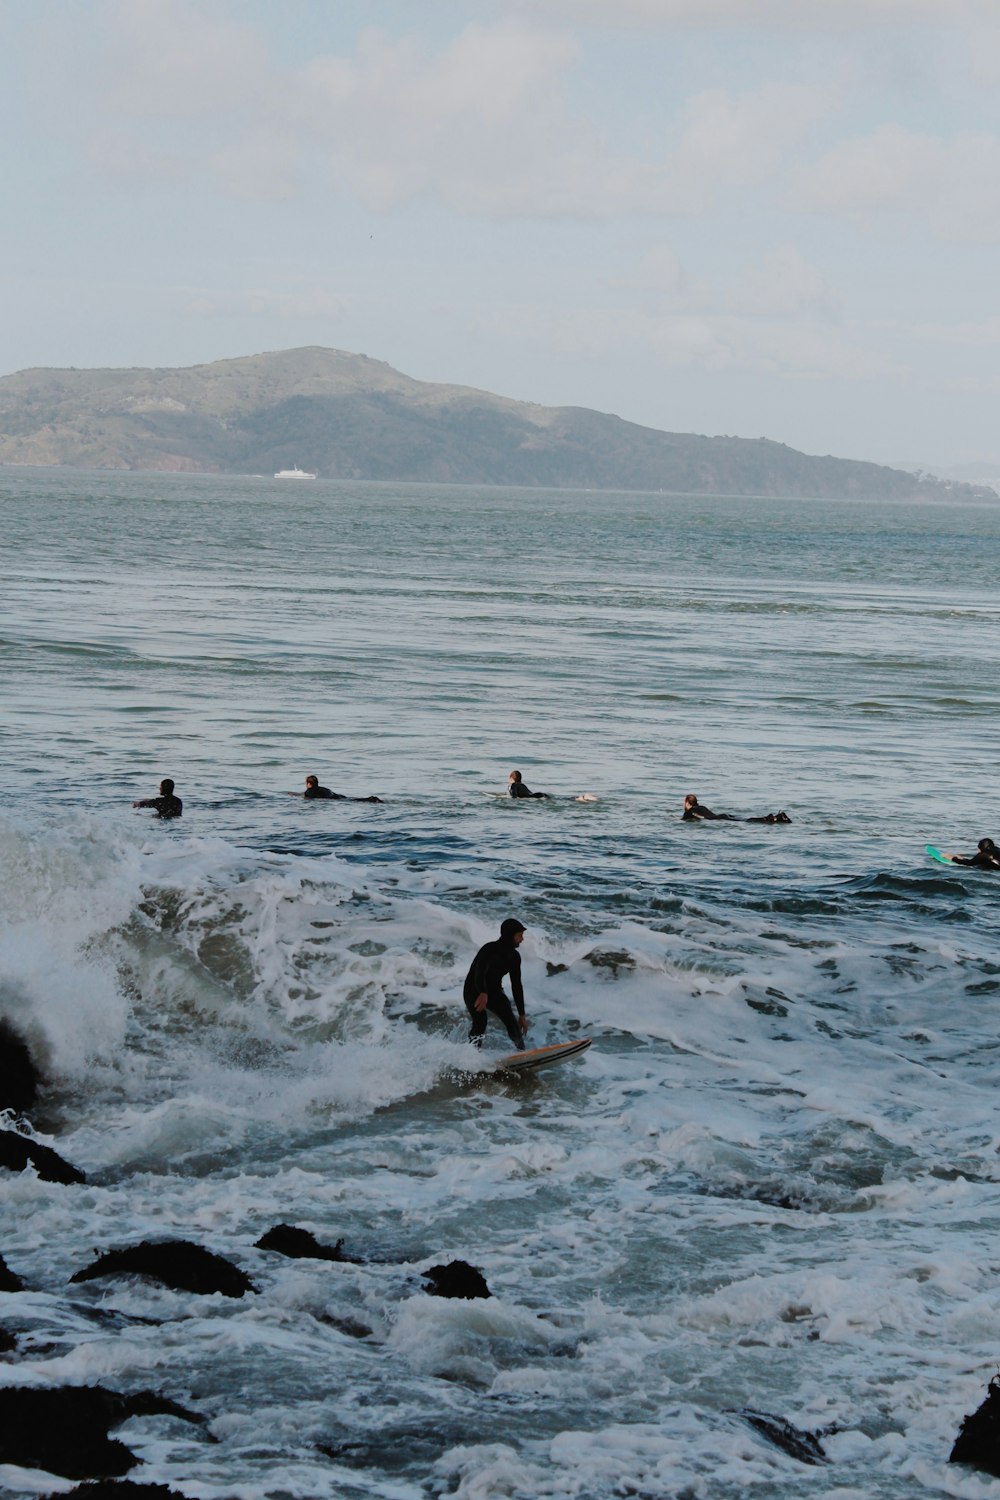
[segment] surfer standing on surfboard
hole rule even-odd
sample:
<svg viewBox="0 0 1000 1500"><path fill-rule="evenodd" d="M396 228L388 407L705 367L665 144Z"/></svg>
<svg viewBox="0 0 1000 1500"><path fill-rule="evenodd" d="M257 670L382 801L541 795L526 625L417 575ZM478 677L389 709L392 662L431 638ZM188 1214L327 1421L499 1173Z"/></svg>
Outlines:
<svg viewBox="0 0 1000 1500"><path fill-rule="evenodd" d="M521 961L518 949L524 938L525 926L515 918L507 918L501 924L499 938L482 946L475 956L464 984L463 997L471 1019L469 1041L480 1047L487 1027L488 1013L494 1014L504 1025L511 1040L518 1050L524 1050L523 1035L528 1028L521 977ZM517 1012L516 1016L511 1000L503 990L503 980L508 974Z"/></svg>

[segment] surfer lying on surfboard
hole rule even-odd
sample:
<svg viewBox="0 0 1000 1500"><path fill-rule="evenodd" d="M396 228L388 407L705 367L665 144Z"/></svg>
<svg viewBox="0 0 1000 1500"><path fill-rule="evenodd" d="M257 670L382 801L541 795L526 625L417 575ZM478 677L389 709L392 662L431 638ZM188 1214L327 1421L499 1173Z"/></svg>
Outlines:
<svg viewBox="0 0 1000 1500"><path fill-rule="evenodd" d="M791 819L786 812L782 811L761 816L742 819L727 813L717 814L699 802L696 794L685 795L682 821L703 820L743 821L757 823L791 823Z"/></svg>
<svg viewBox="0 0 1000 1500"><path fill-rule="evenodd" d="M520 921L511 917L501 923L499 938L482 946L474 958L464 984L463 997L471 1019L469 1041L480 1047L487 1027L488 1013L492 1013L503 1023L511 1040L519 1050L524 1050L523 1035L528 1028L521 977L521 962L518 950L526 929ZM502 981L508 974L517 1009L516 1016L510 999L504 991Z"/></svg>
<svg viewBox="0 0 1000 1500"><path fill-rule="evenodd" d="M979 841L976 854L966 857L954 854L947 854L943 856L944 860L952 864L986 870L1000 870L1000 851L993 840L989 838L984 838Z"/></svg>
<svg viewBox="0 0 1000 1500"><path fill-rule="evenodd" d="M532 792L523 781L522 774L519 770L512 770L508 778L508 795L514 799L548 799L550 795L542 792ZM599 799L592 793L587 792L577 795L574 800L582 802L595 802Z"/></svg>
<svg viewBox="0 0 1000 1500"><path fill-rule="evenodd" d="M349 797L344 794L336 793L327 787L320 785L316 775L310 774L305 777L305 791L301 793L289 792L289 796L300 796L306 800L349 800L357 802L382 802L380 798L374 795L366 797Z"/></svg>
<svg viewBox="0 0 1000 1500"><path fill-rule="evenodd" d="M534 799L545 798L547 794L540 792L532 792L523 781L522 774L519 770L511 770L508 779L508 785L509 797L517 799L527 798Z"/></svg>

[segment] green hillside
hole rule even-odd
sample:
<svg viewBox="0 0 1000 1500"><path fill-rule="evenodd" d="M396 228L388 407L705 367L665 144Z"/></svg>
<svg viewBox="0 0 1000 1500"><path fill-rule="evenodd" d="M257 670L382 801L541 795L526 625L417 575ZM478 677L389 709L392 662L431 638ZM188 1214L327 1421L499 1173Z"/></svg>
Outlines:
<svg viewBox="0 0 1000 1500"><path fill-rule="evenodd" d="M916 477L903 471L851 460L807 456L776 442L662 432L583 408L544 408L468 388L419 382L369 357L313 347L228 360L182 369L28 370L0 379L0 463L144 470L268 474L297 464L324 477L771 496L900 498L939 495L996 497L991 489Z"/></svg>

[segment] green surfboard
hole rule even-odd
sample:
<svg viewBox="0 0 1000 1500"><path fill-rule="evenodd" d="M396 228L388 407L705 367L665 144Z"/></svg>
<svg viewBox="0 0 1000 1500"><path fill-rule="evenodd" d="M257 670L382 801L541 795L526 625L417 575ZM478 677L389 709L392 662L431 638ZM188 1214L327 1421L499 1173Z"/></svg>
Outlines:
<svg viewBox="0 0 1000 1500"><path fill-rule="evenodd" d="M943 864L951 865L953 862L950 856L941 852L937 847L928 844L925 848L925 852L935 860Z"/></svg>

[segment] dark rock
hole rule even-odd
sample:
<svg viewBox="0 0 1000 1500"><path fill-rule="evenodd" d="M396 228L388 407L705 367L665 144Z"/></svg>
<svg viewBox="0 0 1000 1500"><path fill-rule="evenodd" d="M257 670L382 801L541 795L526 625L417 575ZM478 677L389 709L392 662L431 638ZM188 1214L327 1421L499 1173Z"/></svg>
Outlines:
<svg viewBox="0 0 1000 1500"><path fill-rule="evenodd" d="M439 1422L431 1425L398 1427L387 1426L365 1438L352 1438L337 1442L321 1442L316 1445L319 1452L343 1466L362 1473L374 1470L398 1475L417 1464L425 1473L430 1471L441 1454L449 1445L449 1435L455 1443L462 1440L461 1433L447 1434Z"/></svg>
<svg viewBox="0 0 1000 1500"><path fill-rule="evenodd" d="M160 1282L173 1289L207 1295L216 1292L235 1298L258 1290L243 1271L224 1258L186 1240L166 1240L157 1242L144 1241L135 1246L112 1250L102 1255L91 1265L71 1276L71 1282L78 1283L107 1276L136 1275Z"/></svg>
<svg viewBox="0 0 1000 1500"><path fill-rule="evenodd" d="M818 1439L820 1434L806 1432L799 1429L782 1417L745 1408L741 1414L754 1428L780 1449L801 1462L812 1465L818 1465L829 1461ZM823 1429L822 1435L828 1435L834 1428Z"/></svg>
<svg viewBox="0 0 1000 1500"><path fill-rule="evenodd" d="M185 1496L165 1485L139 1483L128 1479L118 1480L111 1479L85 1482L68 1491L63 1491L44 1497L43 1500L189 1500Z"/></svg>
<svg viewBox="0 0 1000 1500"><path fill-rule="evenodd" d="M546 965L547 975L550 977L567 971L568 965L560 963L554 963L550 961L546 961Z"/></svg>
<svg viewBox="0 0 1000 1500"><path fill-rule="evenodd" d="M311 1232L285 1224L280 1224L267 1231L256 1243L255 1248L272 1251L293 1258L308 1258L362 1265L361 1259L345 1254L342 1249L344 1239L339 1239L334 1246L325 1245L315 1239Z"/></svg>
<svg viewBox="0 0 1000 1500"><path fill-rule="evenodd" d="M422 1274L428 1285L425 1290L431 1295L447 1298L458 1298L465 1299L488 1298L492 1295L482 1273L476 1268L461 1260L456 1260L444 1265L433 1266Z"/></svg>
<svg viewBox="0 0 1000 1500"><path fill-rule="evenodd" d="M126 1395L96 1387L38 1388L0 1388L0 1462L40 1469L71 1479L122 1475L140 1461L124 1444L107 1436L110 1429L137 1415L166 1414L199 1424L205 1420L155 1392L144 1391Z"/></svg>
<svg viewBox="0 0 1000 1500"><path fill-rule="evenodd" d="M0 1255L0 1292L15 1292L24 1290L24 1283L7 1265L4 1258Z"/></svg>
<svg viewBox="0 0 1000 1500"><path fill-rule="evenodd" d="M11 1110L19 1114L29 1110L36 1100L40 1082L40 1076L26 1044L5 1019L0 1019L0 1110Z"/></svg>
<svg viewBox="0 0 1000 1500"><path fill-rule="evenodd" d="M990 1381L984 1401L974 1413L964 1417L959 1433L949 1457L949 1462L966 1464L996 1477L1000 1477L1000 1377L994 1376Z"/></svg>
<svg viewBox="0 0 1000 1500"><path fill-rule="evenodd" d="M13 1353L17 1351L17 1336L0 1326L0 1354Z"/></svg>
<svg viewBox="0 0 1000 1500"><path fill-rule="evenodd" d="M335 1329L343 1335L358 1339L365 1339L371 1337L373 1330L368 1326L355 1319L343 1318L320 1314L316 1316L320 1322Z"/></svg>
<svg viewBox="0 0 1000 1500"><path fill-rule="evenodd" d="M29 1165L33 1165L38 1175L43 1180L66 1184L78 1184L87 1182L85 1175L65 1160L54 1150L38 1142L11 1131L0 1131L0 1166L13 1171L22 1171Z"/></svg>
<svg viewBox="0 0 1000 1500"><path fill-rule="evenodd" d="M606 970L616 979L620 971L630 972L636 968L636 958L626 950L602 949L595 949L584 955L585 960L597 969Z"/></svg>

